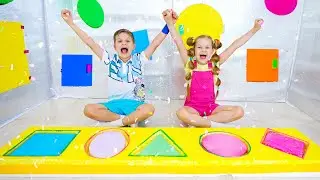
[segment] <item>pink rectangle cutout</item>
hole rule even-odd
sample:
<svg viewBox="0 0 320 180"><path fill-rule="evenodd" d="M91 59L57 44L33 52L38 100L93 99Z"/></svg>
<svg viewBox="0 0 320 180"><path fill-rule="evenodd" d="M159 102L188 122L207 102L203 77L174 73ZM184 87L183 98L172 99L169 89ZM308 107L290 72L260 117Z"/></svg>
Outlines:
<svg viewBox="0 0 320 180"><path fill-rule="evenodd" d="M273 130L268 129L262 141L262 144L281 151L285 153L289 154L302 158L304 158L304 156L308 147L308 143L305 142L301 140L282 133L273 131Z"/></svg>

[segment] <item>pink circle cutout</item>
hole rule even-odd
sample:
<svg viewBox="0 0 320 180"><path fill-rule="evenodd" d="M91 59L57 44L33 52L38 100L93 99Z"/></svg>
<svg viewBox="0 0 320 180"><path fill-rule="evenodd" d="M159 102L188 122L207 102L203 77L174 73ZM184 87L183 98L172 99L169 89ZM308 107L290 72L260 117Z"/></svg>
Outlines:
<svg viewBox="0 0 320 180"><path fill-rule="evenodd" d="M249 150L247 144L240 138L234 135L226 133L220 132L216 132L212 133L209 133L205 135L201 138L201 144L204 149L209 152L216 155L226 157L239 157L244 155L248 153Z"/></svg>
<svg viewBox="0 0 320 180"><path fill-rule="evenodd" d="M99 133L95 135L88 141L86 150L89 155L93 157L100 158L109 158L115 156L121 152L127 147L128 143L128 136L121 130L116 130L112 130L99 132Z"/></svg>
<svg viewBox="0 0 320 180"><path fill-rule="evenodd" d="M294 11L297 5L297 1L299 0L265 0L265 4L267 9L271 12L277 15L287 15Z"/></svg>

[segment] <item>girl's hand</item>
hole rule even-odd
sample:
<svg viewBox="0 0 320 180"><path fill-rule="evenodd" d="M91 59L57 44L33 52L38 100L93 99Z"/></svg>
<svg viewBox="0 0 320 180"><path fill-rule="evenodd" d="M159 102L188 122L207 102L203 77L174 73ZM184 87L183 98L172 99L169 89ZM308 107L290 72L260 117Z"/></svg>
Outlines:
<svg viewBox="0 0 320 180"><path fill-rule="evenodd" d="M163 13L162 14L164 19L167 24L174 24L174 21L173 14L172 10L166 9L168 10L163 11Z"/></svg>
<svg viewBox="0 0 320 180"><path fill-rule="evenodd" d="M174 25L175 24L178 18L178 16L175 11L172 10L172 16Z"/></svg>
<svg viewBox="0 0 320 180"><path fill-rule="evenodd" d="M262 19L256 19L254 25L254 29L256 30L260 30L262 25L264 22L264 20Z"/></svg>

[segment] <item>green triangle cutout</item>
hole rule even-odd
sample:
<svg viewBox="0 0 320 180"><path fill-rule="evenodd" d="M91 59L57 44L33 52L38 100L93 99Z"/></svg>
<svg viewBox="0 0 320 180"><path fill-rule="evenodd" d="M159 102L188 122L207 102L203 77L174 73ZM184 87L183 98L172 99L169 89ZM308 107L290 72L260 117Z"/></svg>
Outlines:
<svg viewBox="0 0 320 180"><path fill-rule="evenodd" d="M186 157L186 155L180 147L162 130L158 130L143 142L128 155L131 156L146 156L165 157Z"/></svg>
<svg viewBox="0 0 320 180"><path fill-rule="evenodd" d="M157 156L157 154L161 156L179 156L181 155L174 146L170 145L164 137L163 135L158 135L158 136L154 138L152 142L145 147L142 151L137 154L141 156L146 156L153 155Z"/></svg>

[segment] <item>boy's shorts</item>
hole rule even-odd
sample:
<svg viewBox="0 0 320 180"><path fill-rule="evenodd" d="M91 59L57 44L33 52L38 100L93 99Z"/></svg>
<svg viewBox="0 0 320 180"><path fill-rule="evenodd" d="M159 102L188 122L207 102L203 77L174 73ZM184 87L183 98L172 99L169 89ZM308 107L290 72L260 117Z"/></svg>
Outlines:
<svg viewBox="0 0 320 180"><path fill-rule="evenodd" d="M127 99L115 99L117 100L112 100L108 102L103 103L99 103L105 106L108 110L116 114L120 115L124 115L126 116L137 110L136 109L141 105L145 103L144 102L135 100Z"/></svg>

